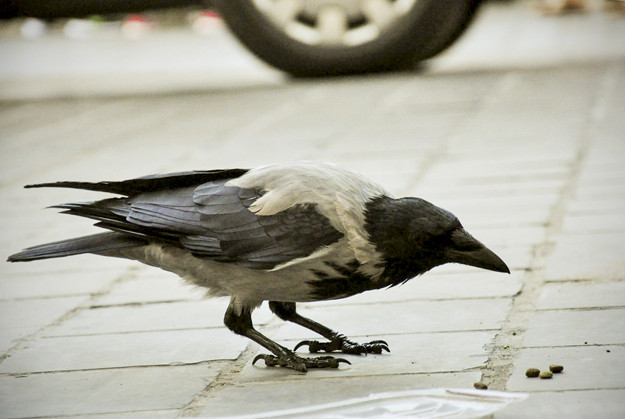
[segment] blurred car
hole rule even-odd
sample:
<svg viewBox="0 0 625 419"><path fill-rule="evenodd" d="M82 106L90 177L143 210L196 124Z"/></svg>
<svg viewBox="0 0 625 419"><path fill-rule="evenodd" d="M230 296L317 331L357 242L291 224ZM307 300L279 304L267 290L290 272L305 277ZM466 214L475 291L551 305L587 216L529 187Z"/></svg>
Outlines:
<svg viewBox="0 0 625 419"><path fill-rule="evenodd" d="M249 49L263 60L280 69L297 76L323 76L375 72L408 68L439 53L451 45L464 31L476 13L481 0L213 0L209 2L194 0L0 0L0 12L3 17L27 16L43 18L76 17L98 14L118 13L203 4L215 8L238 39Z"/></svg>

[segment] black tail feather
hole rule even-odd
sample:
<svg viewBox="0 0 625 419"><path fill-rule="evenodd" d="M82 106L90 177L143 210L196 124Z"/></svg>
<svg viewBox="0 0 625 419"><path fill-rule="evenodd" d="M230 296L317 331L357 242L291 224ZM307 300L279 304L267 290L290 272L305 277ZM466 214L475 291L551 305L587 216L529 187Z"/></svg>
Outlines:
<svg viewBox="0 0 625 419"><path fill-rule="evenodd" d="M70 188L112 193L127 196L154 191L192 186L211 181L233 178L239 177L249 171L245 169L228 169L226 170L215 170L183 172L160 175L154 175L122 181L82 182L67 181L26 185L25 188L53 187Z"/></svg>
<svg viewBox="0 0 625 419"><path fill-rule="evenodd" d="M107 232L98 234L69 239L40 245L28 248L18 253L8 257L8 262L23 262L43 259L63 257L68 256L87 253L95 253L103 251L144 245L148 243L146 240L114 232Z"/></svg>
<svg viewBox="0 0 625 419"><path fill-rule="evenodd" d="M125 198L112 198L110 199L102 200L93 202L75 203L60 204L49 207L50 208L65 209L61 213L75 215L100 221L104 221L108 220L115 221L124 221L129 212L129 206L125 204Z"/></svg>

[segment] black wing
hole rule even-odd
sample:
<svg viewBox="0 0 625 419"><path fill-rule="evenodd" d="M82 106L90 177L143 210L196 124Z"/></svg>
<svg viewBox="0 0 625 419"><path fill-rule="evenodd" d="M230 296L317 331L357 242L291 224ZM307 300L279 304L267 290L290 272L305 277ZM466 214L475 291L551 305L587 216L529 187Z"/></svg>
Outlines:
<svg viewBox="0 0 625 419"><path fill-rule="evenodd" d="M197 257L235 264L254 269L269 269L297 258L308 256L320 247L330 245L344 236L331 226L328 219L317 212L313 204L295 206L272 216L258 216L249 210L250 204L263 195L262 191L226 186L227 179L214 179L197 186L183 186L172 189L158 188L125 198L115 198L84 204L67 204L56 206L67 210L65 212L98 220L98 226L137 237L165 241L188 250ZM137 189L134 184L130 189Z"/></svg>

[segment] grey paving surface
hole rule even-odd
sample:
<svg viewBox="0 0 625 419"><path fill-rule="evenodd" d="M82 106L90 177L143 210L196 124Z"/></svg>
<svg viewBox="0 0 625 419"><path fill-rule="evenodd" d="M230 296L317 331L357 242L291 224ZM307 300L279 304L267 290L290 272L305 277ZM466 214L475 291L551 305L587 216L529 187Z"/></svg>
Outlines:
<svg viewBox="0 0 625 419"><path fill-rule="evenodd" d="M0 71L1 98L0 109L0 219L2 255L8 255L26 246L92 232L91 224L41 208L61 202L89 200L103 195L71 190L22 190L23 184L64 179L112 180L168 171L257 165L306 159L334 161L366 174L400 195L418 195L454 212L471 232L504 258L514 271L510 277L459 266L443 266L401 287L363 294L346 300L302 305L302 312L360 340L386 339L392 353L349 358L353 365L330 371L295 372L250 365L260 347L228 332L221 324L227 301L204 299L201 292L167 273L124 261L86 256L24 264L0 264L0 418L70 416L137 417L221 416L256 413L365 396L373 392L438 387L470 387L480 379L492 389L528 392L531 397L496 414L496 418L536 417L619 418L625 415L625 130L625 43L625 20L596 8L585 14L543 17L525 3L489 5L462 42L420 72L328 80L288 81L247 56L222 34L210 42L221 44L225 64L211 63L214 80L194 76L208 68L203 60L173 69L186 81L176 85L157 62L138 71L129 52L143 45L159 42L165 52L184 42L199 43L187 33L162 33L130 46L119 40L85 41L79 47L53 34L31 44L9 37L0 40L0 52L18 51L24 62L41 48L66 47L68 61L58 61L54 71L39 67L17 81L18 64ZM289 346L302 338L314 338L305 330L281 323L263 306L253 318L263 332ZM67 73L74 55L100 44L100 65L110 65L108 73L97 74L84 68ZM544 369L556 362L566 368L550 380L528 379L523 374L529 366ZM125 54L129 61L118 67L108 54ZM149 47L140 56L150 60Z"/></svg>

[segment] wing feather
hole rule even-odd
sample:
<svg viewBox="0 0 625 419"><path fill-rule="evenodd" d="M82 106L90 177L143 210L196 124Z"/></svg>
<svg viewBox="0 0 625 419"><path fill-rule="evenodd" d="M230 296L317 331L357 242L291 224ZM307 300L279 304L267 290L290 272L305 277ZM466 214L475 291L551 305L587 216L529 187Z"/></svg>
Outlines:
<svg viewBox="0 0 625 419"><path fill-rule="evenodd" d="M344 235L335 229L327 218L319 213L314 204L302 204L291 207L275 214L265 216L254 213L250 209L254 202L263 196L264 190L225 185L228 179L209 181L196 186L184 185L178 188L149 190L124 198L114 198L83 204L66 204L59 206L69 213L99 220L98 226L137 237L163 240L189 250L197 257L238 264L253 269L272 269L278 265L311 255L318 249L338 241Z"/></svg>

